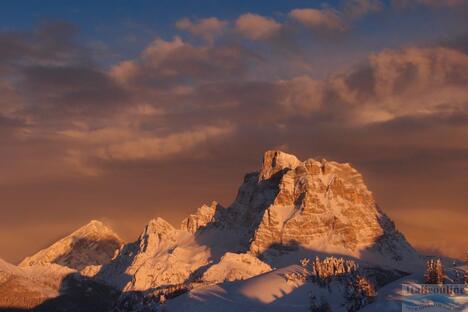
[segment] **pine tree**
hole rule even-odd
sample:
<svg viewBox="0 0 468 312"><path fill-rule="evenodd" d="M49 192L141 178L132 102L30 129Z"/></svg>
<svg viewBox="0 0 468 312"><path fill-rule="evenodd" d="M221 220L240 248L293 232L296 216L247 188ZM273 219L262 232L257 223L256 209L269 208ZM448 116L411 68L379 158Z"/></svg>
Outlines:
<svg viewBox="0 0 468 312"><path fill-rule="evenodd" d="M374 300L376 294L375 290L373 286L363 275L358 275L350 281L348 285L346 293L346 297L348 302L347 309L349 311L357 311Z"/></svg>
<svg viewBox="0 0 468 312"><path fill-rule="evenodd" d="M444 282L444 277L445 277L443 265L440 259L433 259L426 261L426 270L424 276L424 282L427 284L443 284Z"/></svg>
<svg viewBox="0 0 468 312"><path fill-rule="evenodd" d="M467 284L468 284L468 253L467 251L466 256L463 270L464 272L464 283Z"/></svg>
<svg viewBox="0 0 468 312"><path fill-rule="evenodd" d="M330 312L332 311L329 305L325 300L326 299L322 298L318 299L315 295L311 295L310 298L309 312Z"/></svg>

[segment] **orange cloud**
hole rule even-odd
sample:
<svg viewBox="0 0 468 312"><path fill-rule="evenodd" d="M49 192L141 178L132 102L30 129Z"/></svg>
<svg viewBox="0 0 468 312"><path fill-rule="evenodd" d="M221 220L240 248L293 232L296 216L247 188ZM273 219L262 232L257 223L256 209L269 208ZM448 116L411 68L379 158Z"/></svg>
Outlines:
<svg viewBox="0 0 468 312"><path fill-rule="evenodd" d="M223 125L219 126L206 126L181 132L172 133L166 136L160 137L155 136L147 137L141 137L139 135L129 140L121 142L116 142L107 146L102 147L97 150L97 156L106 160L130 160L161 159L185 152L189 151L196 146L231 134L234 130L231 125Z"/></svg>
<svg viewBox="0 0 468 312"><path fill-rule="evenodd" d="M232 135L235 129L233 125L225 123L225 124L198 126L193 129L165 134L146 133L142 130L136 129L130 124L122 123L99 129L91 129L87 128L66 130L60 133L67 139L75 142L75 148L68 149L65 159L77 173L94 176L103 172L95 165L96 161L128 161L159 160L191 151L198 146Z"/></svg>

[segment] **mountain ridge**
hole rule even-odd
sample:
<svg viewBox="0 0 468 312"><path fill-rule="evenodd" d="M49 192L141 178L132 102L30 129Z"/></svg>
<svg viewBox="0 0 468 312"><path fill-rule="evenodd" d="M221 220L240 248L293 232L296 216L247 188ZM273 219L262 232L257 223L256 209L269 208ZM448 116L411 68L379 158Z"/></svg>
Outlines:
<svg viewBox="0 0 468 312"><path fill-rule="evenodd" d="M46 265L62 265L90 281L100 283L118 291L122 304L129 301L157 303L167 296L173 296L202 287L253 279L259 276L277 276L284 268L297 266L304 258L312 259L316 257L341 257L353 261L376 280L388 282L407 272L412 272L421 266L421 258L376 203L361 174L348 163L309 159L301 161L296 156L275 150L265 151L260 169L246 174L232 203L227 208L215 201L202 206L181 221L179 228L159 217L150 220L138 238L132 242L125 243L109 228L100 221L93 220L64 238L24 260L18 268L35 268Z"/></svg>
<svg viewBox="0 0 468 312"><path fill-rule="evenodd" d="M392 221L381 211L364 183L362 175L348 163L342 164L324 160L318 161L311 159L302 162L294 156L280 151L267 151L264 155L262 165L259 171L246 174L233 203L226 208L214 201L209 205L204 205L182 221L179 230L161 218L149 222L140 238L135 242L126 244L112 262L104 266L96 276L103 281L125 290L139 290L152 289L169 285L189 285L207 282L203 280L205 271L219 263L226 253L235 253L237 259L256 258L270 266L296 264L302 256L327 255L337 255L410 272L419 260L419 255L396 229ZM222 280L227 278L221 276L210 280ZM228 272L222 268L218 272Z"/></svg>

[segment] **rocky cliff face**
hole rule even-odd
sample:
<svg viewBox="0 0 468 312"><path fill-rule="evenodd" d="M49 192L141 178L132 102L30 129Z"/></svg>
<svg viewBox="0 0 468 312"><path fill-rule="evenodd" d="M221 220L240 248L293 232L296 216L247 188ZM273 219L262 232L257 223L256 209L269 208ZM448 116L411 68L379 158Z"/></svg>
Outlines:
<svg viewBox="0 0 468 312"><path fill-rule="evenodd" d="M50 246L23 260L19 265L23 267L39 264L49 264L54 263L74 269L79 270L83 269L88 266L102 265L108 263L114 256L123 243L121 239L109 228L99 221L93 220L91 222Z"/></svg>
<svg viewBox="0 0 468 312"><path fill-rule="evenodd" d="M192 214L183 220L181 224L181 229L189 232L193 234L198 230L204 227L213 221L217 210L223 208L223 207L219 205L215 200L209 205L203 205L197 210L196 214Z"/></svg>
<svg viewBox="0 0 468 312"><path fill-rule="evenodd" d="M323 160L318 161L313 159L301 161L294 156L280 151L266 151L260 171L247 174L234 202L228 209L217 209L214 225L237 229L244 245L249 251L261 257L272 256L301 249L321 253L328 253L346 255L358 258L399 267L403 267L418 260L419 256L400 233L396 230L394 224L378 207L371 193L367 188L360 173L349 164Z"/></svg>
<svg viewBox="0 0 468 312"><path fill-rule="evenodd" d="M264 156L263 164L258 181L270 181L276 193L261 215L261 220L255 232L250 248L253 253L260 254L272 249L281 249L281 247L295 247L299 246L320 251L339 252L359 257L366 253L379 252L381 256L397 261L416 254L386 215L379 210L370 191L366 187L361 174L347 163L342 164L331 161L309 159L302 162L295 157L278 151L267 151ZM392 246L385 246L391 242Z"/></svg>

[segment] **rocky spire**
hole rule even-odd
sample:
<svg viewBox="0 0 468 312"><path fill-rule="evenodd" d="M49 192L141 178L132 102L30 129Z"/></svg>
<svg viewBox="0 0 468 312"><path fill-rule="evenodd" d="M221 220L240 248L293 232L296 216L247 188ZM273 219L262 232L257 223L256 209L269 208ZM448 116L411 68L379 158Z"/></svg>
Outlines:
<svg viewBox="0 0 468 312"><path fill-rule="evenodd" d="M275 174L283 170L291 169L295 169L300 162L294 155L288 154L284 152L276 150L269 150L264 153L263 160L263 164L260 173L260 180L266 180L270 178Z"/></svg>
<svg viewBox="0 0 468 312"><path fill-rule="evenodd" d="M196 214L192 214L183 220L181 224L181 229L187 231L191 233L195 233L199 229L205 227L208 223L212 222L215 216L217 209L223 209L215 200L209 205L203 205L197 210Z"/></svg>

